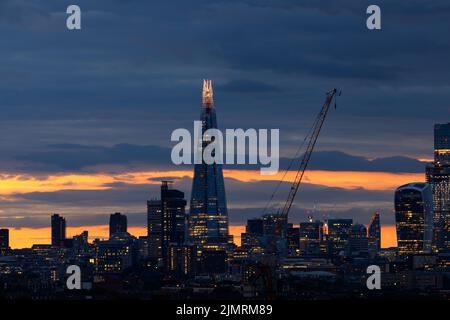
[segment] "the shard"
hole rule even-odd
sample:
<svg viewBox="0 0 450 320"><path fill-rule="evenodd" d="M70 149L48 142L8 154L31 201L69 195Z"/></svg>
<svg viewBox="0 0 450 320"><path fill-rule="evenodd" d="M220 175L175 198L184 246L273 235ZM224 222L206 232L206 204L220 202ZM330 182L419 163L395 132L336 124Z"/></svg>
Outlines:
<svg viewBox="0 0 450 320"><path fill-rule="evenodd" d="M190 206L189 227L189 233L191 242L197 245L201 248L211 250L221 250L226 247L228 240L228 216L222 167L220 164L206 164L203 160L195 165L193 183ZM212 142L205 138L201 138L206 130L217 127L216 112L214 104L212 83L211 80L203 80L203 86L202 105L200 118L202 123L201 132L202 133L197 144L198 151L203 151L208 144Z"/></svg>

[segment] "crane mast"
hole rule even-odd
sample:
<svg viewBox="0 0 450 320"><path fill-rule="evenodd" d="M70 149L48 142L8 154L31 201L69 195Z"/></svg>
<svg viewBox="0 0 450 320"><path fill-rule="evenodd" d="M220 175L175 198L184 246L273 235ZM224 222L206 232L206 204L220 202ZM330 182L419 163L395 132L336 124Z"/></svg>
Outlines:
<svg viewBox="0 0 450 320"><path fill-rule="evenodd" d="M337 93L337 89L333 89L328 93L324 104L321 110L314 123L312 134L310 138L305 152L300 164L299 168L297 172L293 183L290 189L287 199L281 212L280 217L282 220L287 222L288 215L303 178L316 143L324 122L328 112L331 104Z"/></svg>

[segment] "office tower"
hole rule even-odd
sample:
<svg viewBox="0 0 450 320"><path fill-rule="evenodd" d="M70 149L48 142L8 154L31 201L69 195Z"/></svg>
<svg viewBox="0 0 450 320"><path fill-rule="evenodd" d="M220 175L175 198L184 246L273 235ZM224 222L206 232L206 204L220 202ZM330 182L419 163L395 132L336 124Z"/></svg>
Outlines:
<svg viewBox="0 0 450 320"><path fill-rule="evenodd" d="M9 250L9 229L0 229L0 255L5 255Z"/></svg>
<svg viewBox="0 0 450 320"><path fill-rule="evenodd" d="M426 167L426 176L427 182L431 185L433 197L433 207L434 211L433 220L434 224L433 241L433 251L438 252L446 252L450 251L450 123L445 124L436 124L434 128L434 162Z"/></svg>
<svg viewBox="0 0 450 320"><path fill-rule="evenodd" d="M329 252L334 255L347 252L348 243L353 223L353 219L329 219L327 224L328 230L328 235L327 235L329 243L330 249L329 247Z"/></svg>
<svg viewBox="0 0 450 320"><path fill-rule="evenodd" d="M173 189L169 189L169 181L163 181L161 188L161 201L162 223L162 249L161 251L163 259L166 259L169 244L176 244L181 245L185 243L186 227L186 217L185 208L187 203L184 197L184 193L178 190Z"/></svg>
<svg viewBox="0 0 450 320"><path fill-rule="evenodd" d="M258 219L251 219L247 220L246 228L246 232L241 234L241 245L242 249L246 250L250 253L262 253L263 250L262 245L262 238L264 234L264 223L263 219L256 218Z"/></svg>
<svg viewBox="0 0 450 320"><path fill-rule="evenodd" d="M160 195L162 200L152 200L147 202L148 220L148 239L149 257L158 260L162 263L166 263L169 244L183 245L186 239L186 216L185 212L186 202L183 192L169 188L169 181L163 181Z"/></svg>
<svg viewBox="0 0 450 320"><path fill-rule="evenodd" d="M295 256L299 254L300 240L300 234L299 229L298 227L294 227L292 224L288 224L287 230L286 234L287 242L288 255L293 256Z"/></svg>
<svg viewBox="0 0 450 320"><path fill-rule="evenodd" d="M354 224L351 229L349 236L348 247L348 252L350 256L368 256L368 243L367 230L365 226L361 224Z"/></svg>
<svg viewBox="0 0 450 320"><path fill-rule="evenodd" d="M64 247L64 243L66 239L66 220L58 214L55 214L51 216L51 242L52 246L57 247Z"/></svg>
<svg viewBox="0 0 450 320"><path fill-rule="evenodd" d="M397 235L399 254L414 254L427 253L431 252L433 225L433 203L431 189L430 185L425 183L411 183L398 188L395 193L395 211Z"/></svg>
<svg viewBox="0 0 450 320"><path fill-rule="evenodd" d="M138 246L137 239L127 233L116 233L108 240L104 241L94 240L95 256L95 271L100 274L110 274L121 273L126 269L133 266L137 262L138 252Z"/></svg>
<svg viewBox="0 0 450 320"><path fill-rule="evenodd" d="M369 252L371 257L375 257L380 250L381 248L381 231L380 216L378 212L375 212L372 217L370 223L368 230L368 240L369 242L368 246Z"/></svg>
<svg viewBox="0 0 450 320"><path fill-rule="evenodd" d="M450 123L445 124L436 124L434 128L434 146L435 162L440 163L450 163Z"/></svg>
<svg viewBox="0 0 450 320"><path fill-rule="evenodd" d="M160 200L148 200L147 203L147 208L148 244L148 254L149 258L159 261L162 259L162 208Z"/></svg>
<svg viewBox="0 0 450 320"><path fill-rule="evenodd" d="M301 222L299 229L299 237L300 255L315 255L320 254L320 246L323 241L323 222L319 221L314 222L311 218L308 222Z"/></svg>
<svg viewBox="0 0 450 320"><path fill-rule="evenodd" d="M168 249L168 260L169 262L167 266L168 272L178 278L186 278L191 276L195 273L196 269L197 262L196 251L196 246L187 244L181 245L175 244L171 244Z"/></svg>
<svg viewBox="0 0 450 320"><path fill-rule="evenodd" d="M118 212L110 215L109 226L109 236L111 237L113 234L118 233L126 233L127 231L127 218L126 216Z"/></svg>
<svg viewBox="0 0 450 320"><path fill-rule="evenodd" d="M189 229L189 235L192 242L201 248L215 250L220 250L226 247L228 242L228 216L222 167L220 164L206 164L200 156L201 163L195 163L193 183L190 206ZM213 97L213 90L211 80L204 80L203 85L203 92L201 114L201 119L202 125L200 137L196 142L195 149L203 152L210 142L207 138L202 139L203 133L209 129L217 128L216 113Z"/></svg>
<svg viewBox="0 0 450 320"><path fill-rule="evenodd" d="M275 214L266 214L262 217L263 223L263 231L265 235L272 236L276 235L279 231L283 234L285 234L287 230L288 223L287 222L287 217L282 217L281 215ZM282 229L278 231L277 232L277 228L281 228Z"/></svg>

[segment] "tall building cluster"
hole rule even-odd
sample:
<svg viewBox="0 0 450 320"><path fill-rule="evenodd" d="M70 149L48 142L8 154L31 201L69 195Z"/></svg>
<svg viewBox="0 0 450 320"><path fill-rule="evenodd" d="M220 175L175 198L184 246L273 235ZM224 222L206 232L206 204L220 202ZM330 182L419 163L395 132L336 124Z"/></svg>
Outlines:
<svg viewBox="0 0 450 320"><path fill-rule="evenodd" d="M322 221L310 217L298 224L290 223L284 215L268 214L248 219L238 248L229 234L228 213L222 167L218 164L208 164L203 161L195 164L189 211L184 192L173 188L172 181L162 181L159 192L147 201L147 235L136 238L128 232L128 217L120 212L109 215L109 237L90 241L87 231L69 238L66 233L66 219L57 213L51 216L51 244L36 244L27 249L10 249L9 229L0 229L0 288L7 288L10 297L16 292L29 292L36 299L52 297L65 290L66 266L76 264L83 270L82 286L86 291L96 287L95 294L102 298L121 292L127 297L132 296L189 298L198 297L269 299L275 295L288 299L295 298L306 299L320 295L326 299L345 295L354 296L358 291L358 297L366 295L367 266L378 265L383 273L382 288L388 288L388 293L400 289L404 291L440 294L440 290L448 291L450 260L449 247L450 205L450 124L439 124L435 126L434 162L426 167L426 181L411 183L401 186L394 193L395 218L398 244L397 248L381 248L381 218L378 212L374 213L367 225L346 218L329 218ZM210 80L204 80L200 118L202 125L196 150L202 153L212 141L204 134L207 130L217 128L217 123L212 84ZM8 288L24 288L22 291Z"/></svg>
<svg viewBox="0 0 450 320"><path fill-rule="evenodd" d="M436 124L434 128L434 161L426 167L426 183L412 183L399 187L395 193L395 209L398 247L401 254L445 253L450 252L450 123L445 124Z"/></svg>

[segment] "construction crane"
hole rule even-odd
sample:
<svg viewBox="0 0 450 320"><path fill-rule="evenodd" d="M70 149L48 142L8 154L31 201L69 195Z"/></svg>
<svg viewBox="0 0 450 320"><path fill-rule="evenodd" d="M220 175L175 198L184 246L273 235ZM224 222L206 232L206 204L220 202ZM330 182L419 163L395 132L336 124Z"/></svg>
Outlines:
<svg viewBox="0 0 450 320"><path fill-rule="evenodd" d="M280 218L287 221L288 216L294 200L307 168L310 159L318 138L331 104L336 95L341 95L341 92L338 93L337 89L334 89L327 93L326 100L321 110L314 123L312 133L307 146L306 150L304 154L292 185L289 192L288 197L280 214Z"/></svg>
<svg viewBox="0 0 450 320"><path fill-rule="evenodd" d="M273 275L274 267L277 263L276 255L283 255L285 247L286 243L285 234L283 234L283 229L287 224L288 216L310 160L310 159L331 104L336 97L342 94L336 88L328 92L326 99L311 129L311 135L308 134L304 141L305 144L309 136L306 150L302 158L294 180L291 187L286 201L281 212L276 215L275 236L269 243L269 255L266 255L263 260L258 263L257 270L251 282L255 283L259 280L262 280L265 294L268 299L273 300L276 296L273 280ZM289 171L288 167L285 174ZM273 193L270 201L273 199ZM302 150L303 143L300 148Z"/></svg>

